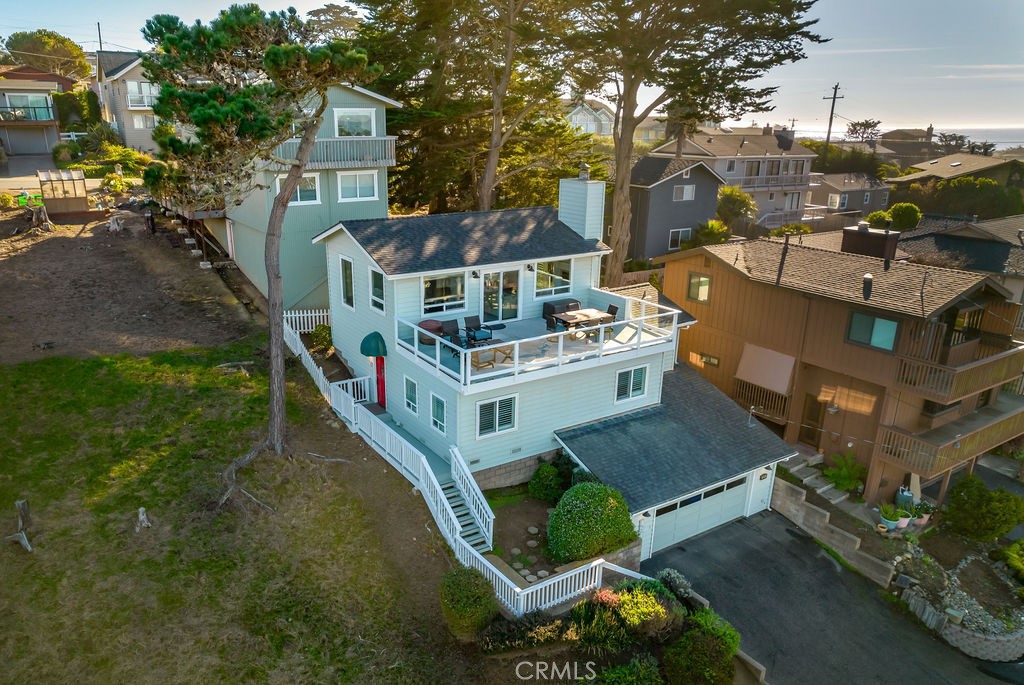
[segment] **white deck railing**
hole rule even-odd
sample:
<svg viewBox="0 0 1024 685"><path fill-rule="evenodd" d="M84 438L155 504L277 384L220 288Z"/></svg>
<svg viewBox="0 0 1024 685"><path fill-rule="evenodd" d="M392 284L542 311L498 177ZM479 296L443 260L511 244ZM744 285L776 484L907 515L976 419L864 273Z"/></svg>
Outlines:
<svg viewBox="0 0 1024 685"><path fill-rule="evenodd" d="M286 312L284 330L286 344L293 353L300 357L324 396L338 415L379 454L421 492L441 534L451 547L460 563L478 570L490 581L500 602L516 616L557 605L600 587L606 570L641 579L648 577L600 558L563 574L556 575L522 589L461 537L461 526L425 456L414 446L360 403L370 400L373 384L368 376L329 384L303 345L299 333L291 327ZM474 514L487 520L486 534L490 545L493 526L493 515L457 449L453 448L452 469L453 477Z"/></svg>
<svg viewBox="0 0 1024 685"><path fill-rule="evenodd" d="M485 538L488 548L493 547L493 527L494 515L469 468L457 447L453 445L450 449L450 468L454 483L464 499L474 520L477 524Z"/></svg>
<svg viewBox="0 0 1024 685"><path fill-rule="evenodd" d="M410 321L396 318L396 340L399 348L432 367L436 374L448 376L463 387L486 380L519 378L522 374L559 367L582 360L594 359L668 343L674 347L678 311L644 300L616 295L594 289L599 295L619 303L625 318L619 321L557 332L550 332L537 336L463 349ZM421 341L431 340L425 350L421 348ZM583 344L590 339L597 344Z"/></svg>
<svg viewBox="0 0 1024 685"><path fill-rule="evenodd" d="M306 169L367 168L395 165L396 153L396 136L360 137L341 138L316 138ZM298 148L299 139L291 139L283 143L276 149L275 154L282 159L294 159Z"/></svg>

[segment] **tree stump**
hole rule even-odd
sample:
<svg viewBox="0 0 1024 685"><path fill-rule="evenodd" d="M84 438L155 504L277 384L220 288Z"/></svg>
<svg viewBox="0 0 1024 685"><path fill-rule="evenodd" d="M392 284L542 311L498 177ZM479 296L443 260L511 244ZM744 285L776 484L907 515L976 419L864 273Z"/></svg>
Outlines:
<svg viewBox="0 0 1024 685"><path fill-rule="evenodd" d="M142 528L150 528L152 525L147 515L145 507L139 507L137 514L137 519L135 525L135 532L139 533Z"/></svg>

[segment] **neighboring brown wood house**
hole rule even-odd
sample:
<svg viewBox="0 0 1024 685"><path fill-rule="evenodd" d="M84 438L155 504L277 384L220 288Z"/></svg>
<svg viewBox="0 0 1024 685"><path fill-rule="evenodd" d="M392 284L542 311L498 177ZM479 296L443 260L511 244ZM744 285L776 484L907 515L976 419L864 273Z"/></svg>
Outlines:
<svg viewBox="0 0 1024 685"><path fill-rule="evenodd" d="M967 153L958 153L915 164L914 168L922 170L915 173L887 179L886 182L896 189L906 188L913 183L923 184L969 176L977 178L989 178L1004 186L1020 188L1024 185L1024 162L991 156L975 155Z"/></svg>
<svg viewBox="0 0 1024 685"><path fill-rule="evenodd" d="M869 470L864 496L872 502L889 498L914 472L927 482L942 478L941 499L952 471L966 465L971 468L982 453L1024 433L1024 398L1002 386L1019 381L1024 363L1024 344L1011 339L1020 304L1008 302L1009 292L986 275L894 261L897 234L846 228L843 253L766 240L746 241L698 248L654 260L665 263L664 293L689 311L701 324L680 333L680 356L716 386L776 429L789 443L803 442L830 457L851 451Z"/></svg>

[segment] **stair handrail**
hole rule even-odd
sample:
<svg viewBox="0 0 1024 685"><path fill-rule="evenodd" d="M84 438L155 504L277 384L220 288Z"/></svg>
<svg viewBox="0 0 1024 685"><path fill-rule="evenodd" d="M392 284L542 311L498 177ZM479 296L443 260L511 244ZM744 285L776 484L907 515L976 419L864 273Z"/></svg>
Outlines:
<svg viewBox="0 0 1024 685"><path fill-rule="evenodd" d="M450 455L450 467L454 483L466 502L471 515L484 536L488 549L493 548L493 522L495 517L477 483L457 446L451 445L449 449Z"/></svg>

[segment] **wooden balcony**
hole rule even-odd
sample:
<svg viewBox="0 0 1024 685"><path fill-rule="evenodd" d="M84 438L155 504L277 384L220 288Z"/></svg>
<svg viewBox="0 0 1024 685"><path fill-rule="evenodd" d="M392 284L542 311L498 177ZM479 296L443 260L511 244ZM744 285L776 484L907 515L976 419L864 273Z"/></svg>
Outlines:
<svg viewBox="0 0 1024 685"><path fill-rule="evenodd" d="M1012 395L1001 395L995 402L955 421L916 435L902 429L890 426L880 426L876 437L875 456L897 464L926 478L934 477L946 470L983 453L1024 433L1024 398Z"/></svg>
<svg viewBox="0 0 1024 685"><path fill-rule="evenodd" d="M896 387L916 394L941 404L950 404L987 389L1013 381L1020 377L1024 364L1024 343L1005 351L972 362L954 366L903 357L899 357L896 378Z"/></svg>
<svg viewBox="0 0 1024 685"><path fill-rule="evenodd" d="M376 137L317 138L306 170L356 168L369 168L396 165L395 136ZM293 159L298 149L299 139L292 139L279 146L275 153L279 158Z"/></svg>
<svg viewBox="0 0 1024 685"><path fill-rule="evenodd" d="M783 424L787 421L789 397L746 381L736 378L732 398L744 408L753 408L753 413L773 422Z"/></svg>

